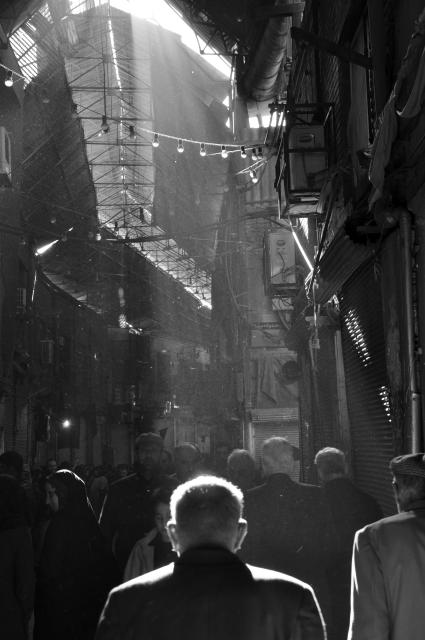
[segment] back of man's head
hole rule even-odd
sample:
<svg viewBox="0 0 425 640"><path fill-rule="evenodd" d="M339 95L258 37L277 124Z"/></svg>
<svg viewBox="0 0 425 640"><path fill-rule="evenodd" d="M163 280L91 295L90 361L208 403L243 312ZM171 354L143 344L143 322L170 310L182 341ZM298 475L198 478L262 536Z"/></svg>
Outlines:
<svg viewBox="0 0 425 640"><path fill-rule="evenodd" d="M205 546L218 546L234 551L239 547L244 536L239 536L241 524L246 524L241 519L243 508L243 495L239 489L225 479L213 476L200 476L179 486L172 494L170 503L171 515L169 530L170 536L176 549L180 553L190 548Z"/></svg>
<svg viewBox="0 0 425 640"><path fill-rule="evenodd" d="M227 458L227 475L229 479L243 490L251 488L255 480L256 470L255 460L251 454L246 449L234 449Z"/></svg>
<svg viewBox="0 0 425 640"><path fill-rule="evenodd" d="M319 478L322 483L325 483L331 480L347 476L347 467L344 452L338 449L333 447L325 447L317 452L314 461L316 465Z"/></svg>
<svg viewBox="0 0 425 640"><path fill-rule="evenodd" d="M393 485L395 492L395 497L398 508L401 511L409 510L412 503L421 500L425 500L425 453L417 453L398 456L392 459L389 465L393 475Z"/></svg>
<svg viewBox="0 0 425 640"><path fill-rule="evenodd" d="M277 473L291 474L294 468L294 449L287 439L283 437L272 437L264 441L262 449L262 462L264 474L267 476Z"/></svg>

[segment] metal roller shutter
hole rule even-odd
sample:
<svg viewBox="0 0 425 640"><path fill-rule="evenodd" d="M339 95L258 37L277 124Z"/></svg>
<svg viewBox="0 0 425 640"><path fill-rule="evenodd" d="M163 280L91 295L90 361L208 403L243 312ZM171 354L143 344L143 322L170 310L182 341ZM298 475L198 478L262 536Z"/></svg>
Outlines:
<svg viewBox="0 0 425 640"><path fill-rule="evenodd" d="M394 513L395 509L388 463L395 454L387 380L384 333L380 284L375 274L374 261L369 261L354 273L342 289L340 297L341 310L343 354L346 378L347 398L351 426L352 456L355 480L361 488L375 497L380 503L385 513Z"/></svg>

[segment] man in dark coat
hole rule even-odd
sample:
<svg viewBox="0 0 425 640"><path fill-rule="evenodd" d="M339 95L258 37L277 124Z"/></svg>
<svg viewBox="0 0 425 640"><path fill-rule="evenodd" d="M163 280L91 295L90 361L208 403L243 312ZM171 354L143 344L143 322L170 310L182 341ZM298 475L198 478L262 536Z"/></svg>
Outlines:
<svg viewBox="0 0 425 640"><path fill-rule="evenodd" d="M262 456L263 471L266 478L265 483L248 491L245 497L246 505L246 517L249 523L248 535L242 554L244 561L289 574L312 585L317 595L326 621L330 605L326 571L330 558L333 542L332 528L329 510L319 487L296 482L290 478L294 468L294 449L286 439L281 437L271 437L263 443Z"/></svg>
<svg viewBox="0 0 425 640"><path fill-rule="evenodd" d="M169 536L179 557L176 562L134 579L112 590L100 619L95 640L135 640L142 637L152 640L260 640L324 640L325 634L319 609L311 587L287 575L244 564L234 553L242 544L246 531L246 521L242 519L243 496L240 490L224 479L211 476L201 476L177 487L171 499L171 519L168 525Z"/></svg>
<svg viewBox="0 0 425 640"><path fill-rule="evenodd" d="M332 610L332 622L328 631L329 638L338 640L347 636L350 612L350 594L351 560L354 537L357 530L383 517L381 509L375 499L357 488L349 478L347 465L344 453L339 448L327 447L319 450L315 457L315 462L320 483L327 503L330 509L334 531L336 535L332 561L329 570L329 581Z"/></svg>
<svg viewBox="0 0 425 640"><path fill-rule="evenodd" d="M119 480L112 484L105 499L99 521L102 532L110 543L120 569L123 572L130 553L135 543L146 535L154 526L154 517L151 498L153 491L159 488L172 491L177 483L170 478L161 474L160 461L164 442L158 433L142 433L137 438L135 444L136 461L135 465L136 473Z"/></svg>
<svg viewBox="0 0 425 640"><path fill-rule="evenodd" d="M389 465L393 475L393 485L399 513L371 524L358 531L355 537L353 552L352 589L352 605L348 640L422 640L425 636L425 608L424 604L425 584L425 453L419 453L395 457Z"/></svg>

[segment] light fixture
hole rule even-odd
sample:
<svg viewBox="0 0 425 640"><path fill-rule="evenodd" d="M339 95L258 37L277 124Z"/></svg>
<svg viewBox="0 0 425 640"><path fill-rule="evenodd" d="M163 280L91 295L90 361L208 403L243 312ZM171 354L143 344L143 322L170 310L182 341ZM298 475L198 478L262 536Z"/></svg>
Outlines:
<svg viewBox="0 0 425 640"><path fill-rule="evenodd" d="M226 159L228 156L228 152L225 145L222 145L221 148L221 154L222 158Z"/></svg>
<svg viewBox="0 0 425 640"><path fill-rule="evenodd" d="M247 156L247 155L246 151L245 146L242 145L240 148L240 152L241 158L245 159Z"/></svg>
<svg viewBox="0 0 425 640"><path fill-rule="evenodd" d="M262 159L263 157L262 147L258 147L257 155L257 159Z"/></svg>
<svg viewBox="0 0 425 640"><path fill-rule="evenodd" d="M101 129L104 134L107 134L109 131L110 130L106 115L104 115L103 114L102 119Z"/></svg>
<svg viewBox="0 0 425 640"><path fill-rule="evenodd" d="M256 172L255 169L250 169L249 173L252 183L254 184L258 183L258 177Z"/></svg>
<svg viewBox="0 0 425 640"><path fill-rule="evenodd" d="M252 160L254 161L258 160L257 151L255 147L252 150Z"/></svg>
<svg viewBox="0 0 425 640"><path fill-rule="evenodd" d="M202 143L200 145L200 155L201 157L205 157L206 155L206 150L205 145L206 144Z"/></svg>
<svg viewBox="0 0 425 640"><path fill-rule="evenodd" d="M99 230L96 234L95 239L97 242L101 241L102 237L100 232Z"/></svg>
<svg viewBox="0 0 425 640"><path fill-rule="evenodd" d="M135 129L133 125L129 125L129 137L133 139L136 137L135 133Z"/></svg>
<svg viewBox="0 0 425 640"><path fill-rule="evenodd" d="M71 421L68 419L64 419L62 422L62 426L65 428L70 428L71 424Z"/></svg>
<svg viewBox="0 0 425 640"><path fill-rule="evenodd" d="M183 153L184 151L184 147L182 139L178 139L177 151L180 153Z"/></svg>
<svg viewBox="0 0 425 640"><path fill-rule="evenodd" d="M53 214L50 218L50 222L51 224L55 224L56 222L56 216L54 215Z"/></svg>
<svg viewBox="0 0 425 640"><path fill-rule="evenodd" d="M153 139L152 142L152 146L155 148L159 147L159 137L158 133L154 133Z"/></svg>
<svg viewBox="0 0 425 640"><path fill-rule="evenodd" d="M6 77L4 81L5 86L10 87L12 87L14 82L13 77L13 72L10 70L8 70L6 74Z"/></svg>

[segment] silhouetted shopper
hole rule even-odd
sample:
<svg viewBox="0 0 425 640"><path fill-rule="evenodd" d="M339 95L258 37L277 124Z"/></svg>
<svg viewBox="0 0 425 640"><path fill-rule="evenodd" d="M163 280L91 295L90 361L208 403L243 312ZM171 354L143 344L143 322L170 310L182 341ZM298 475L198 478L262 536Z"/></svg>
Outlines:
<svg viewBox="0 0 425 640"><path fill-rule="evenodd" d="M169 536L179 557L175 562L123 584L111 592L99 622L96 640L134 640L139 637L154 640L280 640L323 640L325 636L319 609L312 590L308 585L283 574L244 564L235 553L242 543L246 532L246 522L242 517L243 496L240 490L226 480L212 476L200 476L179 486L171 497L171 520L168 525Z"/></svg>
<svg viewBox="0 0 425 640"><path fill-rule="evenodd" d="M170 478L162 475L160 463L163 446L163 440L157 433L141 433L135 441L136 457L135 467L136 473L117 481L111 485L103 506L100 518L100 527L116 557L121 572L123 572L130 553L135 543L149 532L154 526L153 508L151 499L153 491L158 488L172 491L177 483Z"/></svg>
<svg viewBox="0 0 425 640"><path fill-rule="evenodd" d="M154 492L152 501L153 503L155 526L149 533L136 543L131 552L124 571L124 580L126 581L165 565L175 560L175 554L172 549L171 542L168 536L167 528L167 524L170 518L170 492L165 492L159 489Z"/></svg>
<svg viewBox="0 0 425 640"><path fill-rule="evenodd" d="M370 524L356 533L353 550L353 558L350 629L348 636L349 640L424 640L425 631L425 453L397 456L390 463L393 479L393 486L399 513Z"/></svg>
<svg viewBox="0 0 425 640"><path fill-rule="evenodd" d="M234 449L229 455L227 461L227 477L230 481L241 489L244 493L256 485L256 481L257 473L255 461L251 454L246 449Z"/></svg>
<svg viewBox="0 0 425 640"><path fill-rule="evenodd" d="M34 587L34 564L31 539L19 485L15 479L6 475L0 475L0 636L6 640L26 640L28 636L28 626L33 607Z"/></svg>
<svg viewBox="0 0 425 640"><path fill-rule="evenodd" d="M350 612L350 594L351 560L354 537L357 530L381 518L383 514L378 504L373 498L356 487L347 475L348 471L344 453L340 450L332 447L327 447L319 450L315 457L315 462L321 486L330 510L335 533L335 541L329 573L329 581L332 611L331 623L328 632L330 640L339 640L347 637Z"/></svg>
<svg viewBox="0 0 425 640"><path fill-rule="evenodd" d="M262 465L266 479L265 483L248 491L245 497L246 507L245 512L249 525L247 538L241 556L248 562L289 574L312 585L316 593L326 621L329 616L330 604L327 571L333 544L333 533L329 510L320 487L296 482L289 477L294 467L294 450L288 441L281 437L271 437L263 443L262 456Z"/></svg>
<svg viewBox="0 0 425 640"><path fill-rule="evenodd" d="M111 553L106 550L106 545L88 500L84 482L70 470L60 470L46 479L46 500L52 511L52 516L44 538L37 574L35 606L35 617L34 640L92 640L95 630L98 617L110 588L119 582Z"/></svg>

